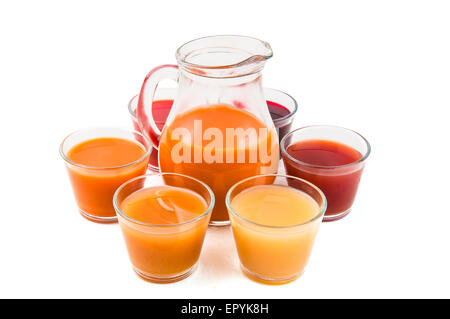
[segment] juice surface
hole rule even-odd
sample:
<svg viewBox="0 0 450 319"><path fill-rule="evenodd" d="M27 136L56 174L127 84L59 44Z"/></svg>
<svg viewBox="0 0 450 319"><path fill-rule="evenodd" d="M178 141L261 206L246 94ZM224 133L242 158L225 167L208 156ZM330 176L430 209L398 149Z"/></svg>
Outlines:
<svg viewBox="0 0 450 319"><path fill-rule="evenodd" d="M238 215L252 222L264 225L279 226L290 226L299 224L310 220L316 216L319 212L319 205L310 196L300 191L290 187L278 185L262 185L251 187L236 195L231 202L231 206Z"/></svg>
<svg viewBox="0 0 450 319"><path fill-rule="evenodd" d="M353 163L361 159L362 154L354 148L338 142L326 140L307 140L295 143L289 146L286 151L289 155L298 160L308 164L322 166L318 168L298 163L284 156L284 162L287 174L299 177L307 180L321 189L324 193L327 199L327 208L326 215L335 215L340 214L349 210L353 203L357 190L363 169L363 164L350 165L346 167L335 167Z"/></svg>
<svg viewBox="0 0 450 319"><path fill-rule="evenodd" d="M78 164L95 167L112 167L124 165L132 163L138 160L144 156L146 152L141 146L127 139L115 138L98 138L94 139L88 140L74 146L68 153L68 158Z"/></svg>
<svg viewBox="0 0 450 319"><path fill-rule="evenodd" d="M207 203L200 195L190 190L183 188L168 186L160 186L142 189L131 194L122 202L121 207L122 211L129 217L137 221L152 224L176 224L185 222L194 219L204 213L207 208Z"/></svg>
<svg viewBox="0 0 450 319"><path fill-rule="evenodd" d="M69 159L78 164L89 166L90 168L81 167L67 163L68 172L77 202L83 216L93 221L102 222L102 218L113 218L116 216L112 201L114 193L120 185L131 178L136 177L145 173L148 162L148 158L143 158L147 151L136 142L119 138L111 138L99 138L88 140L76 145L68 151L67 155Z"/></svg>
<svg viewBox="0 0 450 319"><path fill-rule="evenodd" d="M300 161L310 164L324 166L336 166L349 164L359 160L362 156L360 152L349 146L338 142L326 140L307 140L295 143L289 146L286 150L289 155Z"/></svg>
<svg viewBox="0 0 450 319"><path fill-rule="evenodd" d="M244 271L249 277L262 282L275 284L289 282L301 275L307 263L321 219L319 218L308 223L302 224L313 219L320 211L319 205L308 195L298 190L286 186L276 185L262 185L248 188L235 196L230 203L233 210L239 215L250 221L266 226L261 226L243 221L231 214L233 234L241 263ZM284 228L275 228L267 226L293 226Z"/></svg>
<svg viewBox="0 0 450 319"><path fill-rule="evenodd" d="M193 267L198 260L209 220L208 215L193 221L191 221L206 211L207 205L206 201L198 194L188 189L170 186L156 186L139 190L126 197L120 205L122 211L129 217L137 221L162 226L152 226L142 225L126 219L119 215L120 224L132 264L140 276L151 281L158 281L179 276ZM174 226L174 225L188 221L192 222Z"/></svg>
<svg viewBox="0 0 450 319"><path fill-rule="evenodd" d="M287 108L282 105L275 102L269 101L267 101L267 105L272 119L275 120L276 120L290 114L290 112Z"/></svg>
<svg viewBox="0 0 450 319"><path fill-rule="evenodd" d="M256 140L251 146L249 142L239 146L245 139L233 138L231 148L227 141L226 136L227 128L255 129L258 134L260 128L266 129L266 127L259 119L247 112L231 106L222 104L199 107L178 115L165 129L161 137L159 149L159 162L161 171L179 173L194 177L204 182L210 186L216 198L216 203L211 217L211 221L228 221L228 216L225 204L225 194L231 186L244 178L260 174L268 174L277 172L279 157L279 148L276 133L272 130L264 137L258 135ZM183 143L190 152L190 162L177 162L172 156L172 150L181 142L173 133L179 128L186 129L193 134L190 139L184 139ZM218 144L210 145L213 139L206 139L195 134L194 124L196 120L201 122L203 133L210 127L221 133L222 137ZM195 154L205 154L220 155L221 161L207 162L203 156L200 161L196 161ZM257 155L255 162L249 161L251 154L258 154L263 147L268 156L264 160ZM238 154L244 154L246 159L242 162L238 162ZM232 161L229 161L229 154Z"/></svg>

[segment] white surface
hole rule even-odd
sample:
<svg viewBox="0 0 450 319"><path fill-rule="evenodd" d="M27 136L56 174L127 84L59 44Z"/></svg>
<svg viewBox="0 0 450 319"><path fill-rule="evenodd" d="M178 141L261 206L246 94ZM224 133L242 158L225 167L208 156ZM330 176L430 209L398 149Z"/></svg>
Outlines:
<svg viewBox="0 0 450 319"><path fill-rule="evenodd" d="M262 1L181 1L175 6L172 1L113 1L9 1L0 3L1 50L0 55L0 91L2 147L0 245L0 297L143 297L147 298L244 297L290 298L317 297L450 297L449 210L448 204L449 172L450 40L450 7L446 1L392 1L314 1L304 2ZM184 281L169 285L150 284L137 278L132 271L118 225L100 225L88 222L78 215L68 178L57 148L63 137L77 128L101 125L131 126L126 109L127 102L138 90L146 73L157 64L174 63L175 48L188 40L211 34L244 34L258 37L272 44L274 55L264 69L264 85L287 91L299 100L300 108L294 127L311 124L333 124L352 128L367 137L373 147L352 213L343 220L322 225L307 269L303 277L291 284L279 287L265 286L250 281L241 274L229 229L209 229L197 273Z"/></svg>

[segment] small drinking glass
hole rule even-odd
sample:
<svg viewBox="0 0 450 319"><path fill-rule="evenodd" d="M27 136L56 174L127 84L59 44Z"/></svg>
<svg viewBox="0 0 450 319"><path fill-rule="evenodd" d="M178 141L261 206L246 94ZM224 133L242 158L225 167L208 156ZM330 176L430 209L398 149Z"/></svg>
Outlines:
<svg viewBox="0 0 450 319"><path fill-rule="evenodd" d="M281 139L291 130L292 123L298 109L298 105L295 99L290 95L282 91L269 88L264 88L264 94L268 107L271 117L273 121L278 134L279 140L281 143Z"/></svg>
<svg viewBox="0 0 450 319"><path fill-rule="evenodd" d="M305 179L320 188L324 193L327 199L328 205L323 221L332 221L340 219L346 216L350 211L355 198L362 173L367 159L370 153L371 149L369 142L360 134L352 130L336 126L315 125L297 129L291 132L284 137L280 144L285 169L287 174ZM335 150L331 150L327 157L331 159L331 153L337 151L341 144L347 149L358 154L354 161L346 164L338 165L318 165L312 162L316 159L310 154L310 162L301 161L290 151L290 147L298 143L309 142L316 142L320 143L327 142L336 143ZM310 151L320 150L320 146L313 146Z"/></svg>
<svg viewBox="0 0 450 319"><path fill-rule="evenodd" d="M158 128L162 131L171 108L172 104L177 92L176 88L158 88L155 93L155 99L154 103L158 106L152 109L153 117ZM137 105L139 96L135 95L128 103L128 109L133 125L134 129L141 132L141 128L140 128L136 114ZM158 153L158 146L153 144L153 150L150 156L149 161L149 169L154 172L159 172ZM162 101L166 103L157 103Z"/></svg>
<svg viewBox="0 0 450 319"><path fill-rule="evenodd" d="M302 275L310 255L327 203L324 195L316 186L300 178L284 175L259 175L242 180L231 187L226 196L226 202L232 227L235 243L243 272L249 278L258 282L277 285L292 282ZM281 226L270 224L259 224L242 217L239 211L233 210L233 200L236 196L252 187L261 185L273 185L293 188L309 196L318 206L317 213L313 217L306 221L295 225ZM272 211L275 216L277 211Z"/></svg>
<svg viewBox="0 0 450 319"><path fill-rule="evenodd" d="M149 157L152 149L152 145L149 139L139 132L120 128L110 127L100 127L77 131L67 136L60 145L60 153L65 162L74 193L81 215L91 221L102 223L108 223L117 222L117 217L112 202L113 196L117 188L126 181L134 177L144 174L147 168ZM140 158L132 162L123 165L110 167L90 166L85 165L75 162L69 158L68 154L73 147L86 141L99 138L118 138L128 140L139 145L145 150L145 154Z"/></svg>
<svg viewBox="0 0 450 319"><path fill-rule="evenodd" d="M192 274L197 265L204 239L215 200L212 190L204 183L189 176L172 173L154 173L134 178L121 185L115 193L113 201L133 268L139 277L147 281L158 283L168 283L181 280ZM179 223L153 224L134 219L129 216L123 211L122 204L127 197L136 192L144 189L158 186L171 186L180 187L195 192L206 202L206 209L198 217Z"/></svg>

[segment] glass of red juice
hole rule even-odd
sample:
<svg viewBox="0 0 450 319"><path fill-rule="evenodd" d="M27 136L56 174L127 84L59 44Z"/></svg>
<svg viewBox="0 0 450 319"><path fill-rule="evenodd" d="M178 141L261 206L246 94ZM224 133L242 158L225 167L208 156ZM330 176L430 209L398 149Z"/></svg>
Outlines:
<svg viewBox="0 0 450 319"><path fill-rule="evenodd" d="M332 221L340 219L347 215L350 211L355 198L362 173L371 149L369 142L360 134L349 129L335 126L310 126L297 129L285 135L280 144L284 164L287 175L299 177L311 182L322 190L326 197L328 204L323 221Z"/></svg>
<svg viewBox="0 0 450 319"><path fill-rule="evenodd" d="M168 116L173 103L173 100L176 94L176 88L158 88L155 93L155 99L152 106L152 114L155 121L156 126L162 131ZM137 105L139 96L135 95L128 104L128 108L132 121L135 130L142 133L135 112ZM158 149L153 144L153 149L149 161L149 169L152 171L159 172L158 155Z"/></svg>
<svg viewBox="0 0 450 319"><path fill-rule="evenodd" d="M278 134L280 144L283 137L289 132L290 132L293 120L298 108L298 104L294 98L288 94L279 90L268 88L264 88L264 94L271 117L273 121Z"/></svg>

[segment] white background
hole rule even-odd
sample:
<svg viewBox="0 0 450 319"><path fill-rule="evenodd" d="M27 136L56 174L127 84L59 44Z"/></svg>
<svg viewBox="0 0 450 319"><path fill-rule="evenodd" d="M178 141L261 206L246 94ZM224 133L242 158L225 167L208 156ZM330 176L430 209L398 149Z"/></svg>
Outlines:
<svg viewBox="0 0 450 319"><path fill-rule="evenodd" d="M179 1L2 1L0 5L1 206L0 233L0 297L114 297L173 298L220 297L224 298L407 297L450 297L449 163L450 51L450 6L446 1ZM131 126L126 109L127 102L138 90L147 72L156 65L175 62L174 53L178 46L191 39L213 34L240 34L258 37L270 43L275 53L264 69L264 85L286 91L295 97L300 105L294 127L312 124L334 124L351 128L366 136L373 146L352 213L343 220L322 225L306 272L297 282L283 286L266 286L252 282L241 274L229 229L209 229L197 272L184 281L168 285L151 284L138 279L132 271L118 225L98 225L84 220L78 213L64 165L58 153L59 142L69 133L79 128L100 125Z"/></svg>

